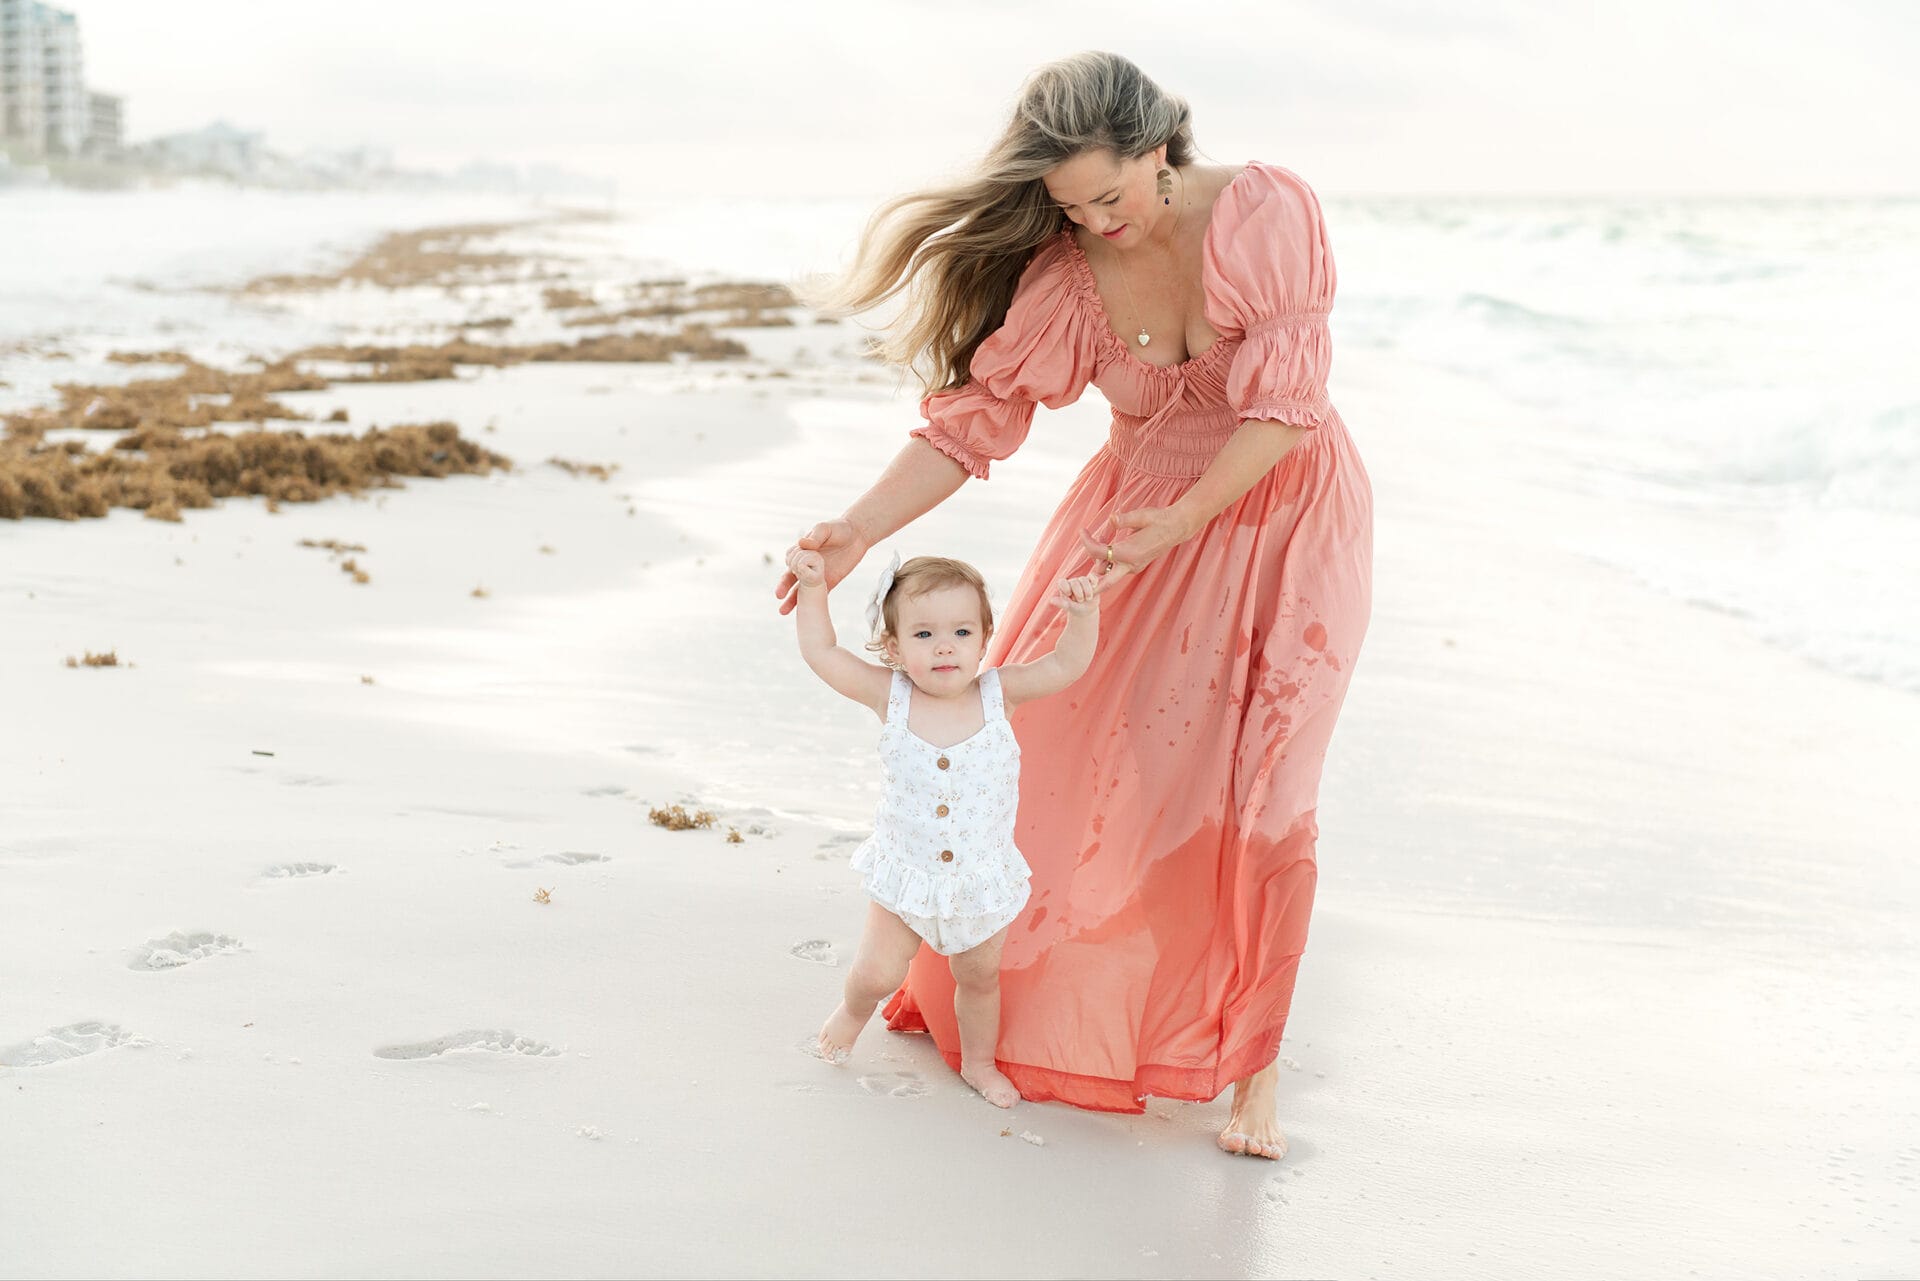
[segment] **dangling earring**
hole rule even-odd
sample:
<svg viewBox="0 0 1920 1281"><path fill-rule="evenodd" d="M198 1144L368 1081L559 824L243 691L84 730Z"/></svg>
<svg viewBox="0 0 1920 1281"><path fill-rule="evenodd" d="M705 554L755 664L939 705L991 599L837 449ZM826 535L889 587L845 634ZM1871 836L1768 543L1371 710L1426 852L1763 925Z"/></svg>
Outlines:
<svg viewBox="0 0 1920 1281"><path fill-rule="evenodd" d="M1171 171L1163 166L1157 173L1157 188L1156 193L1162 196L1164 205L1171 205L1170 195L1172 184Z"/></svg>

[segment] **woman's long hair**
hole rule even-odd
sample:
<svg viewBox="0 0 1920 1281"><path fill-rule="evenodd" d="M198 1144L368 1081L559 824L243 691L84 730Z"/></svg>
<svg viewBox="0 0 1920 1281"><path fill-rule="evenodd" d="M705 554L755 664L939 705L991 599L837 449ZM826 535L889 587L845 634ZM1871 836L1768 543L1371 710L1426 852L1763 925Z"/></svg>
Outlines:
<svg viewBox="0 0 1920 1281"><path fill-rule="evenodd" d="M905 306L875 350L886 362L912 370L930 392L965 385L972 356L982 341L1002 324L1022 272L1035 249L1063 228L1064 216L1042 183L1046 173L1080 153L1102 148L1130 161L1166 143L1168 164L1183 166L1194 158L1189 108L1183 99L1165 93L1127 58L1107 52L1086 52L1046 65L1027 79L1010 123L969 180L895 197L875 211L863 234L852 266L847 274L810 298L825 314L845 316L865 311L905 292Z"/></svg>

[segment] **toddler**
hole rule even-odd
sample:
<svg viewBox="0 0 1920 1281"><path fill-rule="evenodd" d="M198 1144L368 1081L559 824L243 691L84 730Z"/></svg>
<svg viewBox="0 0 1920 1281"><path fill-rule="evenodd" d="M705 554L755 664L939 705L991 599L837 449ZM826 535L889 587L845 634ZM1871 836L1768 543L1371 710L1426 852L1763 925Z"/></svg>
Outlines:
<svg viewBox="0 0 1920 1281"><path fill-rule="evenodd" d="M851 859L872 902L840 1003L819 1033L818 1052L831 1062L843 1062L878 1003L899 987L922 941L950 959L964 1080L997 1107L1009 1107L1021 1097L994 1062L999 1030L999 966L1005 931L1028 902L1030 870L1014 843L1020 749L1005 714L1017 704L1060 692L1085 672L1093 657L1099 627L1096 578L1062 579L1051 601L1068 615L1053 652L1028 663L979 670L993 620L983 580L973 566L941 557L893 558L868 609L871 651L883 656L886 667L867 662L835 643L821 554L795 548L787 558L798 585L796 617L800 650L809 667L837 692L868 707L884 722L879 746L887 780L872 834Z"/></svg>

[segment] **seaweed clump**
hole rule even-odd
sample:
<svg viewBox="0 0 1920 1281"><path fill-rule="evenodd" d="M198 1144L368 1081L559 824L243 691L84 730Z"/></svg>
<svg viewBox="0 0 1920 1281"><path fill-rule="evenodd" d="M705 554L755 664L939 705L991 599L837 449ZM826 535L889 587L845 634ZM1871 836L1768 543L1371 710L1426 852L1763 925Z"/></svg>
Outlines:
<svg viewBox="0 0 1920 1281"><path fill-rule="evenodd" d="M246 283L237 292L256 294L315 291L349 283L392 289L440 284L475 283L511 277L525 260L520 254L472 249L472 242L496 236L528 224L509 222L450 225L388 234L336 272L269 275Z"/></svg>
<svg viewBox="0 0 1920 1281"><path fill-rule="evenodd" d="M591 476L603 482L610 480L614 471L618 470L620 464L587 463L564 459L556 456L547 460L548 465L558 468L573 476ZM550 553L550 547L541 549Z"/></svg>
<svg viewBox="0 0 1920 1281"><path fill-rule="evenodd" d="M575 304L575 313L561 320L568 327L614 324L626 320L662 320L694 314L709 316L705 322L719 328L775 327L795 324L788 311L800 303L788 287L775 283L723 282L688 288L683 280L640 282L627 288L631 305L623 308L585 311Z"/></svg>
<svg viewBox="0 0 1920 1281"><path fill-rule="evenodd" d="M149 353L157 362L183 364L182 373L169 377L137 380L121 385L63 383L57 387L60 403L0 417L10 433L33 435L54 429L124 431L142 428L204 428L220 422L261 422L271 419L299 421L310 417L272 398L279 392L325 389L327 379L297 369L288 358L268 364L256 371L225 371L199 363L176 352ZM120 363L142 363L140 353L113 353Z"/></svg>
<svg viewBox="0 0 1920 1281"><path fill-rule="evenodd" d="M70 520L105 516L114 507L143 510L149 518L178 521L183 509L209 507L220 497L263 496L271 508L282 502L312 502L337 494L400 486L399 477L441 477L511 468L509 460L461 437L454 423L443 422L310 437L291 430L187 435L165 427L128 432L110 452L92 453L80 441L45 446L29 435L0 440L0 519L39 517Z"/></svg>
<svg viewBox="0 0 1920 1281"><path fill-rule="evenodd" d="M319 345L295 351L288 360L321 360L368 366L367 371L334 377L336 383L428 381L455 378L459 365L501 368L524 363L661 363L682 355L695 360L722 360L746 356L749 350L736 340L717 335L703 325L689 325L675 332L611 334L580 339L571 343L555 342L516 345L476 342L461 337L437 344L377 345Z"/></svg>
<svg viewBox="0 0 1920 1281"><path fill-rule="evenodd" d="M706 810L699 810L690 814L680 803L667 806L650 808L649 819L655 824L674 831L711 828L717 820L714 814Z"/></svg>

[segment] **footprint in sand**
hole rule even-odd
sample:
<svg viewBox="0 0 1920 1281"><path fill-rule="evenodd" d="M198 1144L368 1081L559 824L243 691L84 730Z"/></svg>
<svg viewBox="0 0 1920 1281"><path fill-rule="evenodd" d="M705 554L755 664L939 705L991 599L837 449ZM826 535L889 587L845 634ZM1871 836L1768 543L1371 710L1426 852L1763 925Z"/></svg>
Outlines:
<svg viewBox="0 0 1920 1281"><path fill-rule="evenodd" d="M519 1035L510 1030L466 1030L424 1042L377 1047L373 1052L376 1057L397 1060L418 1060L454 1053L471 1051L537 1057L554 1057L560 1054L559 1050L545 1042Z"/></svg>
<svg viewBox="0 0 1920 1281"><path fill-rule="evenodd" d="M931 1086L913 1072L887 1072L858 1077L858 1084L870 1094L900 1098L920 1098L931 1094Z"/></svg>
<svg viewBox="0 0 1920 1281"><path fill-rule="evenodd" d="M280 879L301 878L324 875L337 872L341 870L338 866L330 863L312 862L298 862L278 865L266 869L262 874L262 879Z"/></svg>
<svg viewBox="0 0 1920 1281"><path fill-rule="evenodd" d="M611 857L602 853L573 851L565 851L545 854L535 859L524 859L506 862L505 867L512 869L529 869L537 866L557 864L565 866L579 866L588 864L607 863L612 861Z"/></svg>
<svg viewBox="0 0 1920 1281"><path fill-rule="evenodd" d="M827 837L816 846L815 859L821 861L829 861L837 857L849 846L854 846L863 842L867 837L853 833L843 833Z"/></svg>
<svg viewBox="0 0 1920 1281"><path fill-rule="evenodd" d="M137 1047L151 1045L150 1041L113 1024L89 1021L52 1029L32 1040L0 1049L0 1066L20 1068L44 1066L104 1050L126 1046Z"/></svg>
<svg viewBox="0 0 1920 1281"><path fill-rule="evenodd" d="M789 950L791 955L803 960L828 966L838 966L838 958L830 941L821 939L810 939L792 946Z"/></svg>
<svg viewBox="0 0 1920 1281"><path fill-rule="evenodd" d="M243 946L238 939L206 932L176 932L164 938L149 940L129 964L129 969L155 971L176 968L220 953L238 950Z"/></svg>

